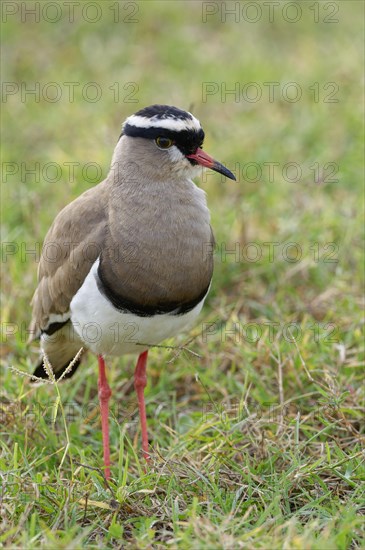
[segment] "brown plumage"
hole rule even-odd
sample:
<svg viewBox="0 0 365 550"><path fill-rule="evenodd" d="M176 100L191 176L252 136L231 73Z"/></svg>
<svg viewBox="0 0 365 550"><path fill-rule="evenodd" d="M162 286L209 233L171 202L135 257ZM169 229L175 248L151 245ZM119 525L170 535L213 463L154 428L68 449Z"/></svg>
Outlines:
<svg viewBox="0 0 365 550"><path fill-rule="evenodd" d="M170 303L185 303L207 292L213 270L213 235L204 192L187 179L171 172L161 159L156 161L156 157L164 155L151 142L144 139L123 136L117 145L109 174L103 182L87 191L68 205L58 214L46 236L38 272L39 283L32 300L33 313L30 331L33 339L48 329L52 315L60 315L69 313L71 300L81 286L93 263L100 255L100 270L104 280L112 288L118 289L118 294L138 303L153 307ZM83 345L69 325L62 332L58 331L49 338L42 338L42 348L47 355L55 372L61 372ZM160 180L156 182L156 171L159 165ZM67 330L72 337L67 348ZM129 159L132 154L135 160L132 164Z"/></svg>
<svg viewBox="0 0 365 550"><path fill-rule="evenodd" d="M111 392L106 379L104 356L138 352L139 357L135 373L135 386L139 402L144 456L149 457L144 399L147 354L150 347L190 326L199 314L210 285L213 271L213 255L214 239L204 192L195 185L191 178L199 174L201 166L208 166L234 180L233 174L200 149L205 135L198 120L190 114L173 107L156 105L141 110L127 119L123 127L123 133L115 149L110 170L104 181L81 195L58 214L46 236L38 272L38 286L32 299L33 313L30 329L32 339L40 337L42 354L46 355L57 377L61 375L81 348L90 349L99 356L99 395L101 407L105 473L109 478L108 403ZM92 338L84 331L90 324L96 329L97 337ZM39 377L46 377L41 362L34 374ZM120 334L119 329L134 328L133 340L130 334ZM79 366L78 360L69 376ZM113 330L118 327L117 338Z"/></svg>
<svg viewBox="0 0 365 550"><path fill-rule="evenodd" d="M32 299L33 314L30 329L31 339L39 337L40 333L48 327L50 314L66 314L69 310L71 300L82 284L92 265L101 252L102 243L106 233L107 212L105 206L108 193L106 182L104 182L88 190L64 208L56 217L45 238L38 270L38 286Z"/></svg>

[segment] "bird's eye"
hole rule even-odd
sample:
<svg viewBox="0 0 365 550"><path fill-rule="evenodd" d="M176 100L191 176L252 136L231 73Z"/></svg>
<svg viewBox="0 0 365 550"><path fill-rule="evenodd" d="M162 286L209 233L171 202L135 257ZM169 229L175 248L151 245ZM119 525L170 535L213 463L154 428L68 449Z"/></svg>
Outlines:
<svg viewBox="0 0 365 550"><path fill-rule="evenodd" d="M157 145L160 149L165 149L169 148L174 144L173 140L169 139L170 138L163 137L159 136L161 137L157 137L155 141Z"/></svg>

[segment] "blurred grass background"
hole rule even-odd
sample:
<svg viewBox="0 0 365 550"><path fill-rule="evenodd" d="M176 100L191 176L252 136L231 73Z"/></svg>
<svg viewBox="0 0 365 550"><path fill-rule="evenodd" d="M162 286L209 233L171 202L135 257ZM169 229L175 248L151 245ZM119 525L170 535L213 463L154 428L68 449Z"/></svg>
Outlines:
<svg viewBox="0 0 365 550"><path fill-rule="evenodd" d="M266 3L144 1L140 2L95 2L76 5L72 22L65 2L58 2L60 13L47 2L40 2L39 22L23 11L36 3L6 2L2 15L2 170L3 174L1 228L5 251L2 261L2 411L4 430L2 438L3 504L1 543L6 547L77 548L81 547L282 548L361 548L364 543L363 523L364 469L363 317L361 312L363 280L363 68L364 8L361 2L292 2ZM41 241L58 211L96 181L92 168L85 174L87 163L96 163L105 177L123 120L138 109L153 103L171 104L190 111L201 120L206 134L205 150L237 173L236 184L209 172L200 184L207 192L218 249L212 290L198 326L191 334L167 344L187 346L192 352L158 348L151 353L147 404L155 458L151 471L143 474L135 400L130 383L133 359L129 357L113 362L110 374L116 420L112 426L114 481L108 490L96 468L102 466L101 433L98 419L96 360L90 355L72 383L59 385L72 444L60 469L66 437L60 412L54 425L50 412L58 394L48 386L36 388L7 368L11 365L30 373L37 356L36 346L27 347L25 330L30 318L29 302L36 284L37 261L28 251ZM295 322L301 331L296 345L272 326ZM281 251L288 242L298 243L303 255L293 263ZM255 343L237 326L256 323L263 332ZM248 243L256 243L263 255L257 262L247 259ZM288 162L300 167L301 177L285 169ZM74 178L69 178L68 162L75 162ZM238 246L242 256L223 255ZM24 92L39 85L39 97ZM278 243L272 258L266 243ZM247 101L257 90L263 94L257 101ZM214 323L210 336L203 333L207 323ZM298 101L291 101L296 87L302 92ZM268 83L277 83L271 102ZM47 163L56 163L62 174L58 174ZM223 11L239 7L234 17ZM74 101L69 100L69 87L74 87ZM102 95L92 102L96 87ZM57 89L62 97L51 102ZM240 94L224 93L238 88Z"/></svg>

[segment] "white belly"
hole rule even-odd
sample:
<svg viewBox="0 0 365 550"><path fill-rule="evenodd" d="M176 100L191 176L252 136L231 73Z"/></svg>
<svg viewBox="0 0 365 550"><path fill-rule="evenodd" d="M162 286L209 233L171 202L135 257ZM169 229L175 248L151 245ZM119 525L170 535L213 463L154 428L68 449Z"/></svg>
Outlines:
<svg viewBox="0 0 365 550"><path fill-rule="evenodd" d="M166 339L174 336L193 325L202 308L205 298L190 311L182 315L160 314L150 317L142 317L129 313L124 313L116 309L99 291L95 277L99 263L98 259L93 265L83 284L71 302L71 319L75 330L87 348L97 354L118 356L129 353L140 353L152 346L157 344Z"/></svg>

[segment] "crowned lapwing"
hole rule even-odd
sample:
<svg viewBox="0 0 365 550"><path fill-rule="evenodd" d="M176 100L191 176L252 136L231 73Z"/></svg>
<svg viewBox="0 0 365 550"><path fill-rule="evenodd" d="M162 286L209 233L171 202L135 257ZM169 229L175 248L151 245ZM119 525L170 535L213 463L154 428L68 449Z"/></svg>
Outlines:
<svg viewBox="0 0 365 550"><path fill-rule="evenodd" d="M138 398L144 457L149 458L144 392L146 384L146 363L149 348L191 326L200 312L209 289L212 277L214 240L205 193L190 179L200 174L203 165L234 180L234 174L202 150L204 133L199 121L190 113L171 106L153 104L128 117L122 126L122 133L115 149L110 170L105 180L82 194L58 214L46 236L38 272L38 285L32 301L33 315L30 331L32 338L40 338L41 353L47 357L57 379L62 375L81 348L88 349L98 355L99 375L98 384L102 426L105 476L110 478L110 456L108 423L110 390L106 377L104 357L133 353L139 354L134 376L134 383ZM38 377L47 377L42 361L33 374ZM79 365L79 359L67 375L71 376Z"/></svg>

